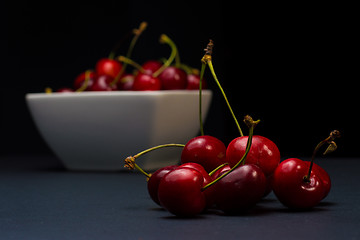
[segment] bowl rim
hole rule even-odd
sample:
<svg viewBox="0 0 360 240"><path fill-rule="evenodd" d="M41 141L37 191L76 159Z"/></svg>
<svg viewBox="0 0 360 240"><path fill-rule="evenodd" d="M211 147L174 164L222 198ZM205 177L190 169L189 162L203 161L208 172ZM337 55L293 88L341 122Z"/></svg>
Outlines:
<svg viewBox="0 0 360 240"><path fill-rule="evenodd" d="M26 99L45 98L76 98L87 97L92 96L90 97L95 97L108 96L106 97L115 96L155 96L178 95L198 95L199 91L197 90L161 90L157 91L95 91L73 92L65 93L59 92L47 93L43 92L39 93L26 93ZM208 89L203 89L201 93L207 95L212 93L212 90Z"/></svg>

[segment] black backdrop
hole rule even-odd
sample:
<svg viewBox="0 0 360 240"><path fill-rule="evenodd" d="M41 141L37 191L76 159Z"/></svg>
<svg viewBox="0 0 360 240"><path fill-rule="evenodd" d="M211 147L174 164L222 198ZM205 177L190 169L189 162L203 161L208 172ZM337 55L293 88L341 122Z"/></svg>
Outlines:
<svg viewBox="0 0 360 240"><path fill-rule="evenodd" d="M344 135L338 142L339 149L333 156L357 156L358 113L358 40L354 6L324 4L320 5L309 4L303 5L289 4L269 5L255 4L251 6L227 1L125 1L104 1L67 4L60 2L37 3L23 0L4 4L1 8L1 55L2 59L1 100L1 154L28 154L51 153L35 128L25 104L25 94L29 92L42 92L47 85L56 88L70 86L77 74L93 66L98 59L107 56L115 44L129 31L143 21L148 21L148 28L141 37L133 53L133 59L141 63L146 60L168 56L170 49L158 43L159 34L166 33L176 42L183 62L199 68L204 49L210 38L214 40L215 45L213 59L215 70L239 119L246 113L262 120L255 132L273 140L279 147L283 157L310 156L315 145L333 129L339 129ZM239 134L222 98L208 71L206 75L210 88L214 90L214 101L205 126L206 133L217 137L227 143ZM119 54L125 54L127 43L119 48Z"/></svg>

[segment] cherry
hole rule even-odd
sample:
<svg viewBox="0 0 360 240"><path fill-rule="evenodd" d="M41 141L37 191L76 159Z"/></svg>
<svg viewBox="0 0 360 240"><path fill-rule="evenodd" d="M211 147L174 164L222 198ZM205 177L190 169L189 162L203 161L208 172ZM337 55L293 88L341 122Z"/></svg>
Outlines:
<svg viewBox="0 0 360 240"><path fill-rule="evenodd" d="M91 71L86 71L80 74L75 78L73 86L74 86L74 89L80 89L82 88L87 76L86 74L88 74L88 81L84 87L84 90L90 90L91 87L93 83L96 76L96 74L95 72L90 70Z"/></svg>
<svg viewBox="0 0 360 240"><path fill-rule="evenodd" d="M161 83L159 79L150 75L142 73L138 73L135 78L134 81L133 86L133 90L138 91L146 91L144 90L151 91L160 90L161 88Z"/></svg>
<svg viewBox="0 0 360 240"><path fill-rule="evenodd" d="M311 174L309 181L304 180L309 168L307 163L299 159L293 158L283 160L277 168L274 173L272 184L272 188L274 193L281 203L290 208L308 208L312 207L316 205L322 200L325 193L325 188L323 182L321 178L318 174ZM312 172L316 172L314 168Z"/></svg>
<svg viewBox="0 0 360 240"><path fill-rule="evenodd" d="M226 148L223 142L216 138L212 136L204 135L206 136L199 136L192 139L188 141L183 150L181 156L181 163L193 162L198 163L204 167L207 172L210 172L222 164L226 162Z"/></svg>
<svg viewBox="0 0 360 240"><path fill-rule="evenodd" d="M167 174L169 172L178 167L177 165L170 165L172 166L167 166L159 169L152 174L150 176L148 180L147 185L148 192L152 200L159 205L161 205L159 200L158 197L158 187L161 180L163 176Z"/></svg>
<svg viewBox="0 0 360 240"><path fill-rule="evenodd" d="M266 187L266 177L260 168L253 164L243 164L251 148L254 127L258 124L259 120L255 121L249 116L245 116L244 121L250 129L245 153L233 167L229 171L225 165L214 172L220 176L204 187L205 190L210 187L214 188L215 203L218 208L227 214L233 214L247 210L255 205L263 197Z"/></svg>
<svg viewBox="0 0 360 240"><path fill-rule="evenodd" d="M162 89L166 90L170 90L185 89L187 85L187 75L185 71L181 69L174 66L169 66L163 70L159 76L162 85Z"/></svg>
<svg viewBox="0 0 360 240"><path fill-rule="evenodd" d="M280 163L274 173L272 181L272 187L276 196L282 204L290 208L299 209L307 209L315 206L326 197L330 190L331 186L330 178L326 171L319 166L314 164L314 158L320 147L326 143L329 145L324 154L334 151L337 147L334 141L340 135L339 131L335 130L331 132L329 137L319 143L314 150L312 157L311 162L306 162L296 158L287 159Z"/></svg>
<svg viewBox="0 0 360 240"><path fill-rule="evenodd" d="M97 64L96 62L95 70L98 75L107 75L113 78L113 79L117 77L117 76L120 72L122 68L122 64L118 61L113 59L107 58L103 58L99 60L98 60Z"/></svg>
<svg viewBox="0 0 360 240"><path fill-rule="evenodd" d="M246 159L246 163L253 164L259 166L267 177L273 174L273 173L280 162L280 153L278 148L275 143L268 139L262 136L257 135L253 136L252 145L249 153ZM227 160L230 166L234 166L245 153L246 145L248 137L244 136L242 137L238 137L231 141L227 148L226 154Z"/></svg>
<svg viewBox="0 0 360 240"><path fill-rule="evenodd" d="M146 73L148 74L151 75L161 68L163 64L159 61L153 60L149 60L147 61L141 66L145 74Z"/></svg>
<svg viewBox="0 0 360 240"><path fill-rule="evenodd" d="M198 90L199 88L200 76L195 74L188 74L187 77L187 85L186 89L191 90ZM205 79L203 77L202 82L202 88L205 89L207 88L207 84Z"/></svg>
<svg viewBox="0 0 360 240"><path fill-rule="evenodd" d="M225 177L223 178L214 185L215 199L215 203L218 208L227 214L235 214L249 209L255 205L260 201L264 194L266 187L266 180L265 176L262 171L259 167L253 164L247 164L239 166L235 169Z"/></svg>
<svg viewBox="0 0 360 240"><path fill-rule="evenodd" d="M107 75L98 75L94 80L93 84L92 85L89 90L92 91L113 91L117 90L117 86L111 84L113 80L113 79L111 76Z"/></svg>
<svg viewBox="0 0 360 240"><path fill-rule="evenodd" d="M133 88L134 81L135 77L133 74L126 73L125 75L124 73L117 83L117 86L118 90L132 90Z"/></svg>
<svg viewBox="0 0 360 240"><path fill-rule="evenodd" d="M188 168L178 168L173 170L168 173L161 179L158 190L158 197L160 202L163 207L171 213L177 216L186 217L191 217L201 213L205 209L206 205L206 198L204 193L202 190L204 182L203 175L198 171L194 169Z"/></svg>

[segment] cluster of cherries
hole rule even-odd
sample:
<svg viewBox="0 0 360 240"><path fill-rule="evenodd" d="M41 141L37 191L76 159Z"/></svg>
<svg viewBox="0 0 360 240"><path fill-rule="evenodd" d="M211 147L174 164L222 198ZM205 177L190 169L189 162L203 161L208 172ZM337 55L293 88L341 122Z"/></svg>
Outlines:
<svg viewBox="0 0 360 240"><path fill-rule="evenodd" d="M267 138L253 134L254 127L258 124L259 120L255 121L249 116L245 116L244 121L249 129L249 136L244 136L228 102L225 94L216 76L211 59L213 44L211 40L206 49L206 53L202 60L203 64L201 69L200 78L200 83L207 64L224 97L240 131L240 136L231 141L227 147L223 142L212 136L204 135L200 118L201 135L190 140L185 144L166 144L153 147L125 159L125 167L141 171L148 178L147 186L150 197L153 201L173 214L182 217L191 217L202 213L207 209L218 209L227 214L237 214L242 213L252 208L272 191L283 205L295 209L308 209L315 206L328 195L331 187L330 177L326 171L314 162L314 158L321 145L329 144L325 154L336 150L335 138L339 137L340 133L336 130L332 132L329 137L319 143L315 148L311 162L293 158L280 161L280 152L276 144ZM182 147L181 164L163 167L151 174L146 173L134 160L147 152L163 147ZM201 103L199 107L201 112Z"/></svg>
<svg viewBox="0 0 360 240"><path fill-rule="evenodd" d="M146 22L143 22L138 29L133 30L134 36L126 56L122 56L114 57L114 52L112 51L108 58L103 58L97 61L94 70L88 70L78 75L75 79L73 84L73 88L66 87L58 89L57 92L71 92L94 91L111 91L132 90L136 91L171 90L181 90L179 89L195 90L199 89L199 85L200 79L198 70L181 63L176 45L167 35L163 34L160 37L160 42L169 45L172 49L170 57L164 62L157 60L149 60L140 65L129 58L139 36L146 27ZM126 72L126 67L130 64L136 69L131 73ZM204 86L205 89L207 83L203 82Z"/></svg>

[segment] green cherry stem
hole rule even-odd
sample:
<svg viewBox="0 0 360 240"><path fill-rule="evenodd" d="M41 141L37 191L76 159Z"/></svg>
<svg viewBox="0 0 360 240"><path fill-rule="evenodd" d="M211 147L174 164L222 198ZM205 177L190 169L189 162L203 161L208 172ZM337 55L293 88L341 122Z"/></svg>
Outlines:
<svg viewBox="0 0 360 240"><path fill-rule="evenodd" d="M142 155L147 153L161 148L170 147L183 147L186 145L182 144L178 144L173 143L169 144L164 144L153 147L150 148L140 152L140 153L137 154L133 156L135 158L140 157Z"/></svg>
<svg viewBox="0 0 360 240"><path fill-rule="evenodd" d="M246 157L250 150L252 143L253 131L255 127L260 121L260 120L255 121L248 115L244 117L244 121L249 128L249 134L248 138L245 152L241 159L239 160L237 164L233 166L230 170L214 180L206 185L202 188L202 191L204 191L208 188L216 183L229 174L234 170L241 164L244 164L245 162Z"/></svg>
<svg viewBox="0 0 360 240"><path fill-rule="evenodd" d="M130 169L128 170L132 170L136 169L146 176L146 177L150 178L151 174L148 173L143 170L140 166L136 164L135 159L147 153L161 148L170 147L183 147L186 145L182 144L162 144L164 145L159 145L142 151L132 156L127 157L124 161L125 162L124 167Z"/></svg>
<svg viewBox="0 0 360 240"><path fill-rule="evenodd" d="M90 80L90 76L91 70L86 70L85 73L85 79L83 83L76 91L77 92L82 92L86 89L88 85Z"/></svg>
<svg viewBox="0 0 360 240"><path fill-rule="evenodd" d="M117 59L117 60L126 64L128 64L132 66L142 73L144 73L144 70L141 65L129 58L124 56L119 56Z"/></svg>
<svg viewBox="0 0 360 240"><path fill-rule="evenodd" d="M212 74L213 77L223 96L227 105L236 124L238 129L241 136L245 136L244 135L239 124L237 119L232 109L225 93L215 73L214 68L212 62L212 53L213 47L214 45L212 40L210 40L205 50L205 54L202 59L202 62L208 65Z"/></svg>
<svg viewBox="0 0 360 240"><path fill-rule="evenodd" d="M318 143L313 152L310 164L309 169L307 176L304 177L304 181L306 182L310 182L310 177L314 161L316 155L319 149L325 144L329 144L328 148L327 148L323 154L324 155L325 155L334 151L337 149L337 146L334 140L337 138L339 138L341 134L340 133L338 130L333 130L327 138Z"/></svg>
<svg viewBox="0 0 360 240"><path fill-rule="evenodd" d="M229 164L228 163L225 163L221 164L221 165L217 167L209 173L209 176L212 176L216 171L225 166Z"/></svg>
<svg viewBox="0 0 360 240"><path fill-rule="evenodd" d="M135 159L133 156L131 156L127 157L124 161L125 162L124 167L129 168L127 169L132 170L137 169L139 171L148 178L152 177L150 176L152 175L144 171L141 167L136 164Z"/></svg>
<svg viewBox="0 0 360 240"><path fill-rule="evenodd" d="M202 115L202 86L203 78L206 66L206 64L204 63L202 63L200 74L199 89L199 113L200 131L201 135L204 136L204 131Z"/></svg>
<svg viewBox="0 0 360 240"><path fill-rule="evenodd" d="M153 77L158 77L167 67L171 65L171 64L174 60L176 58L177 52L177 48L175 44L167 35L163 34L160 37L160 43L164 43L168 44L171 48L171 53L169 57L163 65L157 71L153 73Z"/></svg>
<svg viewBox="0 0 360 240"><path fill-rule="evenodd" d="M147 22L141 22L139 28L137 29L133 29L133 32L134 36L131 42L126 55L126 58L130 58L131 55L137 41L139 37L146 28L147 26ZM114 79L110 84L111 85L113 85L117 83L125 71L127 66L127 62L124 62L124 64L120 71Z"/></svg>

